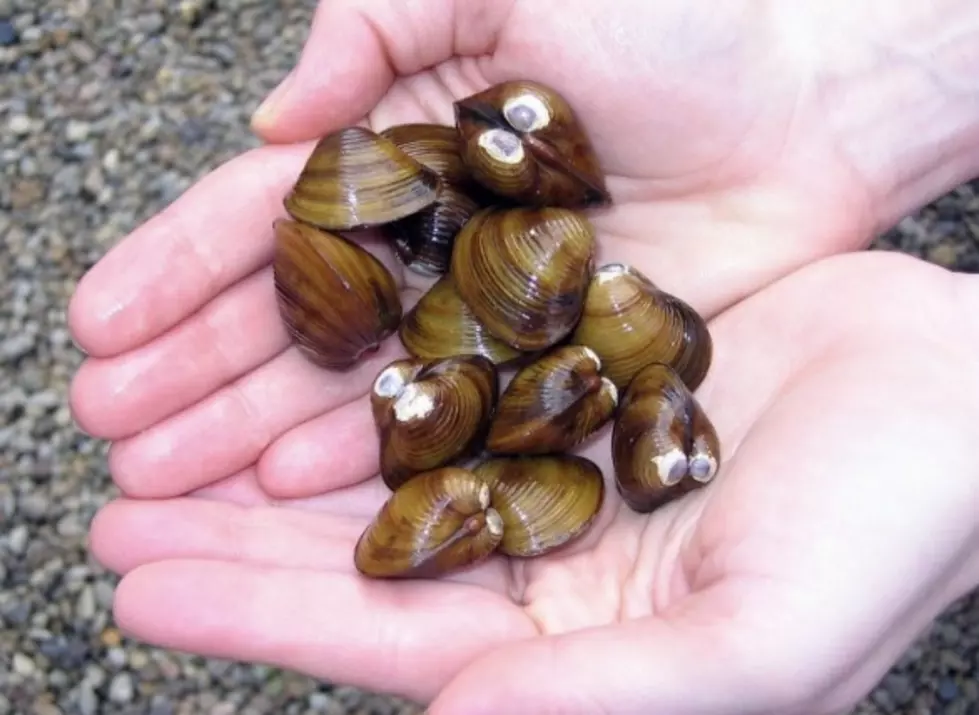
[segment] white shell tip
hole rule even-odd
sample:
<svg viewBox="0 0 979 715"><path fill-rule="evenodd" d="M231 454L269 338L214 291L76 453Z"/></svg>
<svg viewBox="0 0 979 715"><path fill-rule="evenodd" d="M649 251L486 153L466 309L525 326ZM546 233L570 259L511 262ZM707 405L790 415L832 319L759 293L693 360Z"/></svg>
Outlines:
<svg viewBox="0 0 979 715"><path fill-rule="evenodd" d="M395 418L399 421L403 422L427 417L435 408L435 402L431 394L413 382L405 387L395 401L393 407Z"/></svg>
<svg viewBox="0 0 979 715"><path fill-rule="evenodd" d="M672 486L680 482L687 473L688 469L688 463L686 455L680 449L672 449L666 453L653 458L661 483L665 486Z"/></svg>
<svg viewBox="0 0 979 715"><path fill-rule="evenodd" d="M517 164L524 160L525 153L523 143L519 137L504 129L491 129L479 135L478 145L496 161L507 164Z"/></svg>
<svg viewBox="0 0 979 715"><path fill-rule="evenodd" d="M619 398L619 392L615 383L608 377L602 377L603 391L609 395L615 404L618 404Z"/></svg>
<svg viewBox="0 0 979 715"><path fill-rule="evenodd" d="M380 397L395 397L403 390L405 383L404 376L398 366L387 366L376 378L373 386L373 390L376 395Z"/></svg>
<svg viewBox="0 0 979 715"><path fill-rule="evenodd" d="M491 502L491 491L489 485L484 483L479 487L478 499L481 509L487 509Z"/></svg>
<svg viewBox="0 0 979 715"><path fill-rule="evenodd" d="M485 511L485 515L487 530L494 536L502 536L504 529L504 523L502 518L498 512L494 509L490 508Z"/></svg>

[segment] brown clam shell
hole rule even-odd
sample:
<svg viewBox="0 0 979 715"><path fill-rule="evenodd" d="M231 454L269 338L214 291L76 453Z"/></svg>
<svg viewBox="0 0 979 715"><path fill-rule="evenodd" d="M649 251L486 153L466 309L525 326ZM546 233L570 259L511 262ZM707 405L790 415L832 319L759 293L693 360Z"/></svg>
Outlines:
<svg viewBox="0 0 979 715"><path fill-rule="evenodd" d="M402 306L396 283L387 268L363 247L347 239L289 219L279 219L274 223L275 247L273 262L274 283L279 311L288 333L300 352L316 365L333 370L344 370L357 364L365 355L376 351L384 340L396 330L402 317Z"/></svg>
<svg viewBox="0 0 979 715"><path fill-rule="evenodd" d="M474 474L488 484L492 491L491 503L503 521L503 537L497 549L501 554L518 557L542 556L568 544L584 535L593 523L603 504L606 492L602 472L596 464L580 456L565 454L534 456L498 457L490 459L475 467Z"/></svg>
<svg viewBox="0 0 979 715"><path fill-rule="evenodd" d="M500 398L486 441L487 450L496 454L540 454L572 450L612 419L618 400L618 391L614 383L601 375L601 360L588 346L560 346L521 369L510 382Z"/></svg>
<svg viewBox="0 0 979 715"><path fill-rule="evenodd" d="M461 156L459 135L457 127L432 123L410 123L390 126L378 134L391 141L406 154L435 172L442 182L463 187L474 182L471 175Z"/></svg>
<svg viewBox="0 0 979 715"><path fill-rule="evenodd" d="M395 360L379 372L373 384L370 396L373 416L380 439L380 469L385 483L392 491L416 474L443 466L480 450L498 395L498 374L492 362L479 355L460 355L433 360L410 358Z"/></svg>
<svg viewBox="0 0 979 715"><path fill-rule="evenodd" d="M650 279L632 266L615 263L601 266L594 272L585 297L583 314L571 338L572 343L588 345L599 355L603 363L603 373L623 391L637 372L646 365L661 361L676 370L689 389L696 390L706 376L712 360L713 347L712 338L705 320L686 302L656 287Z"/></svg>
<svg viewBox="0 0 979 715"><path fill-rule="evenodd" d="M359 538L354 551L355 566L361 574L374 578L433 578L480 563L494 552L502 538L503 524L499 514L491 506L491 492L487 484L468 470L455 467L446 467L424 473L405 483L391 495Z"/></svg>
<svg viewBox="0 0 979 715"><path fill-rule="evenodd" d="M526 355L496 337L478 320L459 295L450 274L445 274L432 285L405 315L399 326L399 338L408 352L417 357L433 359L465 354L481 355L500 367L512 365Z"/></svg>
<svg viewBox="0 0 979 715"><path fill-rule="evenodd" d="M404 152L436 173L440 181L438 196L434 204L408 217L384 226L381 231L394 244L398 257L406 267L424 276L441 276L448 270L454 240L460 229L481 206L480 199L484 194L473 180L459 153L460 148L458 131L455 127L436 124L414 123L393 126L381 132L381 136L390 139Z"/></svg>
<svg viewBox="0 0 979 715"><path fill-rule="evenodd" d="M526 205L578 208L611 204L604 175L590 140L568 102L553 89L540 83L526 80L503 82L454 103L454 114L461 138L462 156L474 178L495 193Z"/></svg>
<svg viewBox="0 0 979 715"><path fill-rule="evenodd" d="M381 230L384 236L394 244L396 255L405 267L421 275L428 277L441 276L448 271L455 239L461 229L480 207L467 193L450 185L443 185L436 203L418 213L384 226Z"/></svg>
<svg viewBox="0 0 979 715"><path fill-rule="evenodd" d="M651 363L638 372L623 395L613 429L611 448L617 488L624 501L636 512L647 513L709 483L717 473L721 459L720 444L714 427L699 403L677 373L668 366L661 363Z"/></svg>
<svg viewBox="0 0 979 715"><path fill-rule="evenodd" d="M410 216L436 203L439 181L436 173L401 150L391 141L363 127L347 127L327 135L316 144L295 185L284 201L285 208L293 218L332 231L346 231L379 226Z"/></svg>
<svg viewBox="0 0 979 715"><path fill-rule="evenodd" d="M475 315L491 333L520 351L538 351L552 346L571 333L580 317L593 266L596 242L594 228L583 214L568 208L483 208L471 218L456 238L450 270L459 294Z"/></svg>

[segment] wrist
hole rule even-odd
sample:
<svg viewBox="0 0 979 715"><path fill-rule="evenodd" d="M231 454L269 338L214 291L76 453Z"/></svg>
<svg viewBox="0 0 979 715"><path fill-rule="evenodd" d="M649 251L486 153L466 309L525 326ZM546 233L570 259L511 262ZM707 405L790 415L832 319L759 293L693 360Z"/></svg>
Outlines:
<svg viewBox="0 0 979 715"><path fill-rule="evenodd" d="M979 4L973 0L934 0L925 4L914 0L872 0L862 3L828 0L816 3L795 4L797 29L790 42L797 41L801 32L808 34L814 99L843 158L867 186L880 231L926 203L979 174Z"/></svg>

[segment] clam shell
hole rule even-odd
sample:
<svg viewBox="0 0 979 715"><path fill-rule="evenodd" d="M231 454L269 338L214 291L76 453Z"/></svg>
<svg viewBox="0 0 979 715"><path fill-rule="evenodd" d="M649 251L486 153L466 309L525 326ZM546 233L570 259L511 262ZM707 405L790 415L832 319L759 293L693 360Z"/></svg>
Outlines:
<svg viewBox="0 0 979 715"><path fill-rule="evenodd" d="M456 128L439 124L397 124L381 132L381 136L391 141L406 154L436 173L439 179L438 197L432 205L408 217L383 226L382 232L393 243L398 257L406 268L426 277L442 276L448 269L455 237L468 220L480 207L484 193L472 178L459 153L459 133Z"/></svg>
<svg viewBox="0 0 979 715"><path fill-rule="evenodd" d="M502 394L486 440L486 448L494 454L540 454L572 450L608 422L612 417L617 405L618 391L614 383L601 375L601 361L591 349L585 346L564 346L554 350L519 370Z"/></svg>
<svg viewBox="0 0 979 715"><path fill-rule="evenodd" d="M462 355L433 360L407 358L394 361L380 371L373 384L370 396L372 411L380 440L380 469L385 484L393 490L418 473L437 468L479 451L498 397L498 375L492 362L482 356Z"/></svg>
<svg viewBox="0 0 979 715"><path fill-rule="evenodd" d="M586 533L601 509L606 492L601 469L590 460L576 455L557 454L555 455L500 457L489 459L473 469L474 474L488 484L492 492L491 502L503 522L503 537L497 549L502 554L519 557L542 556L575 541Z"/></svg>
<svg viewBox="0 0 979 715"><path fill-rule="evenodd" d="M434 277L443 275L448 271L455 240L460 230L479 208L479 204L466 193L450 185L442 185L436 203L417 213L382 227L382 233L394 245L397 257L405 267L423 276Z"/></svg>
<svg viewBox="0 0 979 715"><path fill-rule="evenodd" d="M495 193L526 205L580 208L611 204L603 172L591 142L578 118L566 100L553 89L537 82L518 80L498 84L454 103L455 118L461 139L462 156L474 178Z"/></svg>
<svg viewBox="0 0 979 715"><path fill-rule="evenodd" d="M316 144L295 185L284 201L285 208L293 218L332 231L346 231L378 226L411 216L436 202L439 185L437 174L401 150L390 140L362 127L348 127L327 135Z"/></svg>
<svg viewBox="0 0 979 715"><path fill-rule="evenodd" d="M359 573L374 578L428 578L437 577L481 562L494 552L502 537L503 523L498 513L490 507L491 493L487 484L468 470L455 467L446 467L421 474L404 484L391 495L359 538L354 551L354 563Z"/></svg>
<svg viewBox="0 0 979 715"><path fill-rule="evenodd" d="M713 347L712 338L705 320L686 302L656 287L650 279L632 266L616 263L601 266L594 272L585 297L583 314L572 335L571 342L589 346L601 357L604 373L623 391L638 371L649 363L662 362L672 367L691 390L696 390L706 376L712 360Z"/></svg>
<svg viewBox="0 0 979 715"><path fill-rule="evenodd" d="M717 473L721 459L720 444L714 427L697 400L675 371L662 363L653 363L641 369L630 384L621 401L613 429L611 449L617 489L624 500L635 512L647 513L709 483Z"/></svg>
<svg viewBox="0 0 979 715"><path fill-rule="evenodd" d="M569 209L553 208L521 208L482 209L471 218L456 238L450 271L459 294L479 320L498 338L520 351L538 351L552 346L571 333L580 317L588 284L594 264L595 234L592 225L583 214Z"/></svg>
<svg viewBox="0 0 979 715"><path fill-rule="evenodd" d="M468 168L461 158L459 133L456 127L431 123L410 123L390 126L378 134L391 141L406 154L436 173L442 182L459 186L464 186L474 183Z"/></svg>
<svg viewBox="0 0 979 715"><path fill-rule="evenodd" d="M460 296L450 274L445 274L431 286L405 315L399 326L399 338L408 352L417 357L432 359L467 354L481 355L500 367L512 365L526 355L493 336L475 316Z"/></svg>
<svg viewBox="0 0 979 715"><path fill-rule="evenodd" d="M387 268L364 248L347 239L292 220L280 219L274 223L275 243L273 272L277 303L281 317L292 340L302 354L314 364L333 370L345 370L355 365L366 355L376 351L387 337L396 331L402 316L402 307L396 283Z"/></svg>

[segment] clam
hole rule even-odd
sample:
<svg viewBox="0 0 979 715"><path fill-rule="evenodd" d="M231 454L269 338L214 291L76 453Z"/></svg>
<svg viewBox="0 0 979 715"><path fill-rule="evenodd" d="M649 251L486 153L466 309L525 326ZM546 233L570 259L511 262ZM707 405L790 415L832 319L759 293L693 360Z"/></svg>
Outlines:
<svg viewBox="0 0 979 715"><path fill-rule="evenodd" d="M415 214L383 226L382 232L394 244L398 257L407 268L429 277L442 275L447 271L455 238L461 228L478 209L483 193L473 180L460 155L458 133L455 127L435 124L418 123L393 126L381 132L381 136L390 140L404 152L436 173L440 181L439 195L433 204Z"/></svg>
<svg viewBox="0 0 979 715"><path fill-rule="evenodd" d="M437 359L405 358L394 361L380 371L373 384L370 397L373 416L380 440L380 470L385 483L392 491L416 474L443 466L479 450L498 397L498 376L494 363L479 355L462 355Z"/></svg>
<svg viewBox="0 0 979 715"><path fill-rule="evenodd" d="M491 491L486 482L467 470L456 467L444 467L424 473L405 483L392 493L358 540L354 552L354 563L359 573L374 578L432 578L474 565L484 560L495 551L503 535L502 517L491 507Z"/></svg>
<svg viewBox="0 0 979 715"><path fill-rule="evenodd" d="M410 123L395 125L379 132L379 136L391 141L403 152L436 173L442 182L468 188L474 181L460 154L459 134L456 127L432 123Z"/></svg>
<svg viewBox="0 0 979 715"><path fill-rule="evenodd" d="M570 340L574 343L589 346L599 355L604 365L604 373L623 391L636 373L646 365L655 362L665 363L677 371L689 389L696 390L704 379L712 360L712 338L705 320L686 302L656 287L650 279L633 267L618 263L600 266L593 274L585 296L583 313Z"/></svg>
<svg viewBox="0 0 979 715"><path fill-rule="evenodd" d="M280 315L292 340L302 354L315 365L334 370L344 370L355 365L366 355L376 351L384 340L396 330L402 317L402 307L396 283L384 265L363 247L345 238L293 220L279 219L274 223L275 243L273 266L274 285Z"/></svg>
<svg viewBox="0 0 979 715"><path fill-rule="evenodd" d="M596 464L583 457L566 454L501 457L490 458L473 469L475 476L488 484L492 492L491 503L500 516L503 526L498 552L508 556L525 557L541 556L575 541L586 533L601 509L605 495L603 475Z"/></svg>
<svg viewBox="0 0 979 715"><path fill-rule="evenodd" d="M474 178L493 192L525 205L577 208L606 205L611 202L602 169L590 140L568 102L556 91L538 82L519 80L496 85L454 103L455 117L461 140L462 156Z"/></svg>
<svg viewBox="0 0 979 715"><path fill-rule="evenodd" d="M382 232L393 244L399 260L409 269L423 276L434 277L444 275L448 269L454 241L459 231L480 206L465 193L451 186L446 186L440 191L438 201L428 208L416 214L384 226Z"/></svg>
<svg viewBox="0 0 979 715"><path fill-rule="evenodd" d="M399 326L399 337L406 350L414 356L424 358L443 358L464 354L474 354L483 356L499 367L510 366L525 354L492 335L476 317L460 297L450 274L445 274L434 283L405 315Z"/></svg>
<svg viewBox="0 0 979 715"><path fill-rule="evenodd" d="M284 203L287 212L295 219L332 231L347 231L379 226L410 216L434 204L438 196L439 180L435 172L411 157L390 140L362 127L347 127L325 136L317 143Z"/></svg>
<svg viewBox="0 0 979 715"><path fill-rule="evenodd" d="M459 294L478 319L496 337L520 351L537 351L550 347L571 333L581 315L585 294L594 264L595 234L590 221L578 211L554 207L538 208L484 208L474 215L458 234L452 256L450 271Z"/></svg>
<svg viewBox="0 0 979 715"><path fill-rule="evenodd" d="M633 379L622 398L613 429L611 448L617 488L623 499L636 512L647 513L711 482L716 474L721 460L720 444L714 427L701 406L677 372L662 363L653 363L641 369Z"/></svg>
<svg viewBox="0 0 979 715"><path fill-rule="evenodd" d="M601 375L601 360L588 346L573 345L556 348L536 361L524 367L516 374L502 394L486 440L486 448L494 454L540 454L572 450L611 419L617 406L618 391L614 383Z"/></svg>

